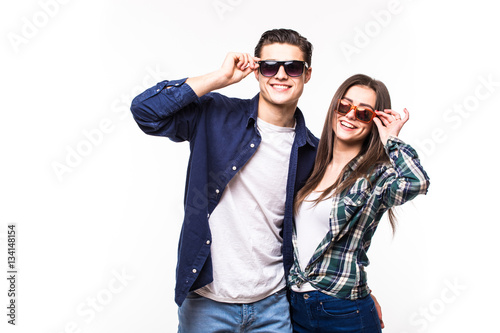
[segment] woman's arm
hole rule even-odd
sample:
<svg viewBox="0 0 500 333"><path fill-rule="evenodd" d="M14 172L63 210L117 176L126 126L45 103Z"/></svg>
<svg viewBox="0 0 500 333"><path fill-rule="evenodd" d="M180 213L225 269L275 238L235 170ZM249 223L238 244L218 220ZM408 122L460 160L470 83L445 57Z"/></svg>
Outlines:
<svg viewBox="0 0 500 333"><path fill-rule="evenodd" d="M406 144L397 137L402 127L409 119L409 112L405 107L404 111L405 117L403 118L395 111L388 109L384 110L384 112L376 111L378 118L373 118L378 129L381 140L392 165L392 168L388 168L382 176L384 180L382 190L380 191L384 205L390 207L403 204L405 202L412 199L419 194L426 194L430 183L427 174L421 165L417 152L410 145Z"/></svg>
<svg viewBox="0 0 500 333"><path fill-rule="evenodd" d="M387 168L382 176L384 180L380 194L383 202L386 207L390 207L403 204L420 194L426 194L430 183L428 175L421 165L417 153L412 147L396 137L390 136L385 146L386 153L389 156L392 167Z"/></svg>

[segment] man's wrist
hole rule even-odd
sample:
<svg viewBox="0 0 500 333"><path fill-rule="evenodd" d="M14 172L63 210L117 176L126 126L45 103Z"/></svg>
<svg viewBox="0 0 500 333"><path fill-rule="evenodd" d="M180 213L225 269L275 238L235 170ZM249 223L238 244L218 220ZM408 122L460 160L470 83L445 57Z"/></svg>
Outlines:
<svg viewBox="0 0 500 333"><path fill-rule="evenodd" d="M200 97L214 90L220 89L228 85L227 80L225 76L221 75L219 71L214 71L216 72L209 73L201 76L189 78L186 81L196 94Z"/></svg>

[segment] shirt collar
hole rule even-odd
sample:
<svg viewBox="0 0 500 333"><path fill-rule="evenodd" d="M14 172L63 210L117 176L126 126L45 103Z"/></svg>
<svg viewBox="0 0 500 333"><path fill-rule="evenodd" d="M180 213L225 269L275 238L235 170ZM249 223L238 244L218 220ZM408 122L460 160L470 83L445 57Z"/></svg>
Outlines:
<svg viewBox="0 0 500 333"><path fill-rule="evenodd" d="M299 146L304 146L307 142L311 147L316 147L315 143L312 139L312 135L309 131L306 126L305 121L303 114L299 108L297 107L295 112L296 126L295 130L296 132L297 142Z"/></svg>
<svg viewBox="0 0 500 333"><path fill-rule="evenodd" d="M315 143L312 139L312 135L309 131L306 126L305 121L303 114L299 108L297 107L294 115L296 120L295 130L296 140L298 146L304 146L307 142L311 147L316 147ZM258 109L259 93L251 100L251 106L249 111L249 115L247 123L247 127L255 124L257 119L258 113Z"/></svg>
<svg viewBox="0 0 500 333"><path fill-rule="evenodd" d="M362 155L363 156L358 156L354 158L349 162L348 166L352 171L356 170L362 161L364 156Z"/></svg>
<svg viewBox="0 0 500 333"><path fill-rule="evenodd" d="M247 127L251 125L253 126L256 122L258 115L258 108L259 94L258 94L252 98L250 102L250 108L248 113L249 115L247 123Z"/></svg>

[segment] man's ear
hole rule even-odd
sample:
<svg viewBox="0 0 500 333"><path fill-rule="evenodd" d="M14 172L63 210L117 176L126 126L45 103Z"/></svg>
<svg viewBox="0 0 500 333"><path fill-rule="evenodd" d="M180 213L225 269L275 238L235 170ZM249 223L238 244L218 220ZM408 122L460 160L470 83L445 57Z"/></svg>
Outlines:
<svg viewBox="0 0 500 333"><path fill-rule="evenodd" d="M310 80L312 73L312 67L310 67L306 70L305 79L304 83L306 83Z"/></svg>
<svg viewBox="0 0 500 333"><path fill-rule="evenodd" d="M255 78L256 76L257 81L259 81L259 68L258 68L254 70Z"/></svg>

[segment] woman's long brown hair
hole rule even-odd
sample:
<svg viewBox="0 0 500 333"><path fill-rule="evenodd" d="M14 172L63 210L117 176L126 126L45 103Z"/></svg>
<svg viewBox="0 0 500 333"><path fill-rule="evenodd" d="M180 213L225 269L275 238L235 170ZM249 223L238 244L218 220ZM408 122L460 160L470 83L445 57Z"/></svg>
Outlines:
<svg viewBox="0 0 500 333"><path fill-rule="evenodd" d="M314 167L311 175L302 189L299 190L295 198L294 209L296 212L300 205L309 194L316 189L323 177L329 164L333 158L333 153L335 134L332 128L333 121L338 100L344 97L347 91L353 86L364 86L373 90L376 94L375 110L391 109L391 102L389 93L385 84L360 73L352 76L342 83L334 95L330 104L319 143ZM379 133L376 126L372 121L372 127L369 134L363 143L361 150L355 158L363 156L355 171L350 174L349 177L342 182L343 175L348 169L349 163L344 167L337 180L320 195L315 204L321 201L333 193L339 193L353 186L357 179L361 177L367 178L374 169L375 166L381 163L389 162L389 158L385 152L384 147L380 139ZM396 218L391 208L388 213L389 220L394 233L395 232Z"/></svg>

